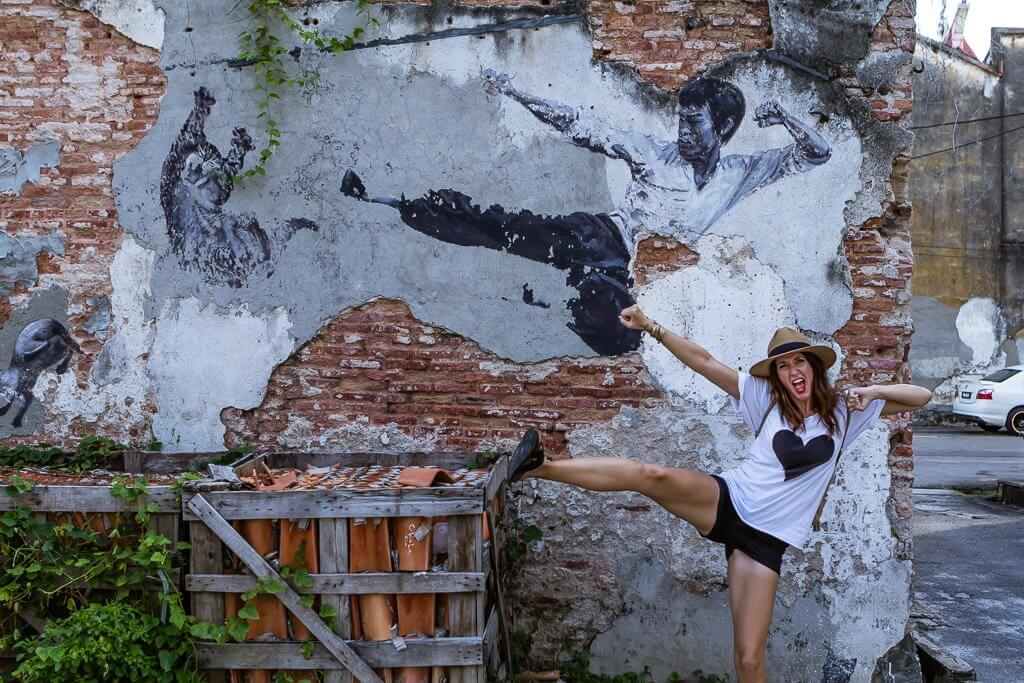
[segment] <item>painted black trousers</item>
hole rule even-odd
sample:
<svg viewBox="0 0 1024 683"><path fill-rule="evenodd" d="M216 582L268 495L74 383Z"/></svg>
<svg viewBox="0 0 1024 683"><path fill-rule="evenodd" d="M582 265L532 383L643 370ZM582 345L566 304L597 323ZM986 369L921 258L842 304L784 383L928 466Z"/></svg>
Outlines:
<svg viewBox="0 0 1024 683"><path fill-rule="evenodd" d="M413 200L402 198L397 204L403 222L417 231L451 244L489 248L550 265L566 272L566 283L579 293L567 303L572 321L566 324L592 349L600 355L616 355L635 350L640 345L640 333L623 327L618 320L619 311L635 303L628 288L633 284L629 268L630 254L617 227L608 215L578 212L562 216L540 215L524 210L512 214L497 204L483 211L467 195L451 190L437 190Z"/></svg>

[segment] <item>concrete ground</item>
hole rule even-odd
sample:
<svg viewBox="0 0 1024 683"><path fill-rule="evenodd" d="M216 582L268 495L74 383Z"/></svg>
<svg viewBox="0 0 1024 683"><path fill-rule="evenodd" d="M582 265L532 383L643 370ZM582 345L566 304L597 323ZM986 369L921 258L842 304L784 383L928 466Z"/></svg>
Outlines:
<svg viewBox="0 0 1024 683"><path fill-rule="evenodd" d="M913 441L915 468L914 488L995 488L997 480L1004 479L1024 481L1024 439L1003 432L992 434L975 427L948 428L915 427Z"/></svg>
<svg viewBox="0 0 1024 683"><path fill-rule="evenodd" d="M956 657L974 667L978 680L988 683L1024 683L1024 510L1003 505L991 499L940 489L915 489L913 494L915 559L914 593L919 627L926 629L930 638Z"/></svg>

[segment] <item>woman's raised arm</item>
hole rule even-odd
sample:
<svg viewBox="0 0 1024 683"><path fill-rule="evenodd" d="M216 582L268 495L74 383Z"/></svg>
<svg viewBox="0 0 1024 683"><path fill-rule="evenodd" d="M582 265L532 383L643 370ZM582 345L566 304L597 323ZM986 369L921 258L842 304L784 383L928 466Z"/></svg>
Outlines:
<svg viewBox="0 0 1024 683"><path fill-rule="evenodd" d="M629 329L645 331L660 341L676 358L720 388L734 398L739 399L738 373L735 369L727 366L711 355L709 351L679 335L666 330L649 319L638 306L634 305L620 312L620 323Z"/></svg>

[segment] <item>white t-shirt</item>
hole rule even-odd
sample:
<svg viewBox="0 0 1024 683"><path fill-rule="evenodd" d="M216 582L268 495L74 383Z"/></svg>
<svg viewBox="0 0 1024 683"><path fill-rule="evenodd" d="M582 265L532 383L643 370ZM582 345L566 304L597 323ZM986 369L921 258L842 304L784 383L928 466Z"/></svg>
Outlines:
<svg viewBox="0 0 1024 683"><path fill-rule="evenodd" d="M842 400L836 408L838 430L833 438L828 435L827 427L817 415L805 419L802 426L794 433L776 405L772 410L758 436L751 445L748 457L741 465L719 475L727 482L731 499L740 518L749 525L799 548L803 547L819 504L836 466L839 446L843 441L843 430L848 431L842 448L848 449L857 436L877 423L885 401L877 398L864 411L854 411L847 426L848 409ZM767 380L739 372L740 399L731 401L752 431L756 430L771 402L770 384Z"/></svg>

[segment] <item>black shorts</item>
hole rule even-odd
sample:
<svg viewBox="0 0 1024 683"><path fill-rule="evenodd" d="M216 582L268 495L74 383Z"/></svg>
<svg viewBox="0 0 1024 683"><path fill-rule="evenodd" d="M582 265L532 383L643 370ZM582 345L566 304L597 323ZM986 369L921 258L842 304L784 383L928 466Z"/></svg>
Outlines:
<svg viewBox="0 0 1024 683"><path fill-rule="evenodd" d="M708 534L700 534L705 538L724 544L727 561L734 549L739 549L752 559L779 574L783 555L788 546L786 542L750 526L739 517L733 505L726 481L717 475L712 475L719 485L720 494L714 526Z"/></svg>

